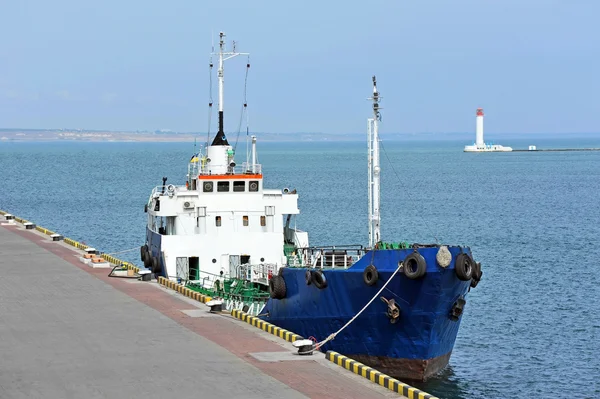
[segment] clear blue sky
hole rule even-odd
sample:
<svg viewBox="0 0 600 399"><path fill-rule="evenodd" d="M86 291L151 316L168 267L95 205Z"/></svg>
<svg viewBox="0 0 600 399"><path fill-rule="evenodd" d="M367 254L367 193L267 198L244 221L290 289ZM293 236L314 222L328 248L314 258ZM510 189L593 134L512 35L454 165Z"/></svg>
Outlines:
<svg viewBox="0 0 600 399"><path fill-rule="evenodd" d="M366 130L372 75L376 73L383 98L383 130L403 133L474 131L476 107L485 107L487 132L562 133L600 132L600 0L480 0L294 1L107 0L99 1L69 0L0 0L0 127L116 129L169 129L181 131L207 131L208 63L212 33L223 29L230 40L238 40L240 50L252 53L248 90L251 130L270 132L360 132ZM237 130L245 61L240 59L226 65L226 131Z"/></svg>

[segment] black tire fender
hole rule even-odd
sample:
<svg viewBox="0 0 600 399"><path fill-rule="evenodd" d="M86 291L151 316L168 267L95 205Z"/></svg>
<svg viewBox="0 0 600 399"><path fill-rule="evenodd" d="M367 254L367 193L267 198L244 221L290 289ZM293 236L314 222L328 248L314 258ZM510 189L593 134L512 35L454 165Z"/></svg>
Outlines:
<svg viewBox="0 0 600 399"><path fill-rule="evenodd" d="M475 288L481 279L482 273L481 268L481 264L477 262L473 261L473 270L472 277L470 285L473 288Z"/></svg>
<svg viewBox="0 0 600 399"><path fill-rule="evenodd" d="M144 245L140 247L140 257L141 261L144 261L145 259L146 253L148 250L148 246L146 245Z"/></svg>
<svg viewBox="0 0 600 399"><path fill-rule="evenodd" d="M305 280L307 285L310 285L312 281L312 274L310 270L307 270L305 274Z"/></svg>
<svg viewBox="0 0 600 399"><path fill-rule="evenodd" d="M322 270L319 270L312 272L312 281L315 286L319 289L323 289L327 287L327 281L325 276Z"/></svg>
<svg viewBox="0 0 600 399"><path fill-rule="evenodd" d="M463 281L467 281L472 278L474 269L473 265L474 263L471 257L468 254L462 253L457 256L455 263L455 272L458 278Z"/></svg>
<svg viewBox="0 0 600 399"><path fill-rule="evenodd" d="M270 297L274 299L281 299L285 298L286 294L286 286L285 282L284 277L277 275L271 277L269 281L269 287Z"/></svg>
<svg viewBox="0 0 600 399"><path fill-rule="evenodd" d="M406 257L403 262L403 270L406 277L410 279L417 279L421 278L425 275L426 271L426 262L422 255L415 251Z"/></svg>
<svg viewBox="0 0 600 399"><path fill-rule="evenodd" d="M160 273L161 270L159 261L157 257L151 257L151 265L152 269L151 269L154 274L156 274Z"/></svg>
<svg viewBox="0 0 600 399"><path fill-rule="evenodd" d="M371 286L377 283L378 279L378 273L377 268L373 265L369 265L364 269L363 274L363 279L366 285Z"/></svg>
<svg viewBox="0 0 600 399"><path fill-rule="evenodd" d="M149 249L146 253L145 251L145 256L143 262L145 267L149 269L153 268L152 267L152 256L150 251Z"/></svg>

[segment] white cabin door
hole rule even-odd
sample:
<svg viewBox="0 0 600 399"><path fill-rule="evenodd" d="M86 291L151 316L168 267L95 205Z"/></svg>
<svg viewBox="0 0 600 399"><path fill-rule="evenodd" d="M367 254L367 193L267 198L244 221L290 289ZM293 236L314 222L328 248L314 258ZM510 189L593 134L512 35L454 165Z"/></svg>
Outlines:
<svg viewBox="0 0 600 399"><path fill-rule="evenodd" d="M237 277L237 273L238 267L240 264L240 256L238 255L230 255L229 258L229 270L230 276Z"/></svg>
<svg viewBox="0 0 600 399"><path fill-rule="evenodd" d="M187 281L188 281L189 277L189 269L188 258L186 257L177 257L176 260L176 276L178 280Z"/></svg>

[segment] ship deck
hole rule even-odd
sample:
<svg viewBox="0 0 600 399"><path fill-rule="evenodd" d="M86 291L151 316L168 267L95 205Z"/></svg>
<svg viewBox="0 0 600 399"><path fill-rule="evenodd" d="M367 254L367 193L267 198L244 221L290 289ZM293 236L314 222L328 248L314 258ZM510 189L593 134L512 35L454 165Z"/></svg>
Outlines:
<svg viewBox="0 0 600 399"><path fill-rule="evenodd" d="M109 269L94 269L80 262L81 252L34 230L27 230L18 224L13 226L0 225L0 319L0 352L4 355L0 367L0 397L13 398L57 397L132 398L197 397L207 393L213 398L372 398L399 397L391 392L327 361L321 353L304 357L296 356L291 345L232 317L208 313L206 306L183 297L152 282L108 277Z"/></svg>

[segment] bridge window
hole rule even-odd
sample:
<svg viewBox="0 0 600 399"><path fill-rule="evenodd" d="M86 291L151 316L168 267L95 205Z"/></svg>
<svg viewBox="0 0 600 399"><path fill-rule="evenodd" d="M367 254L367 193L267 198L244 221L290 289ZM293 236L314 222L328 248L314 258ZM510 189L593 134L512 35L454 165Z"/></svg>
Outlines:
<svg viewBox="0 0 600 399"><path fill-rule="evenodd" d="M229 181L219 181L217 184L217 191L220 192L229 192Z"/></svg>
<svg viewBox="0 0 600 399"><path fill-rule="evenodd" d="M257 181L250 181L249 184L249 191L252 192L257 192L259 188L259 182Z"/></svg>
<svg viewBox="0 0 600 399"><path fill-rule="evenodd" d="M236 192L244 192L245 190L245 181L234 181L233 184L233 191Z"/></svg>
<svg viewBox="0 0 600 399"><path fill-rule="evenodd" d="M266 216L260 216L260 222L261 226L266 226Z"/></svg>
<svg viewBox="0 0 600 399"><path fill-rule="evenodd" d="M217 227L220 227L221 225L221 216L216 216L215 221Z"/></svg>
<svg viewBox="0 0 600 399"><path fill-rule="evenodd" d="M243 216L243 226L248 226L249 224L248 216Z"/></svg>

